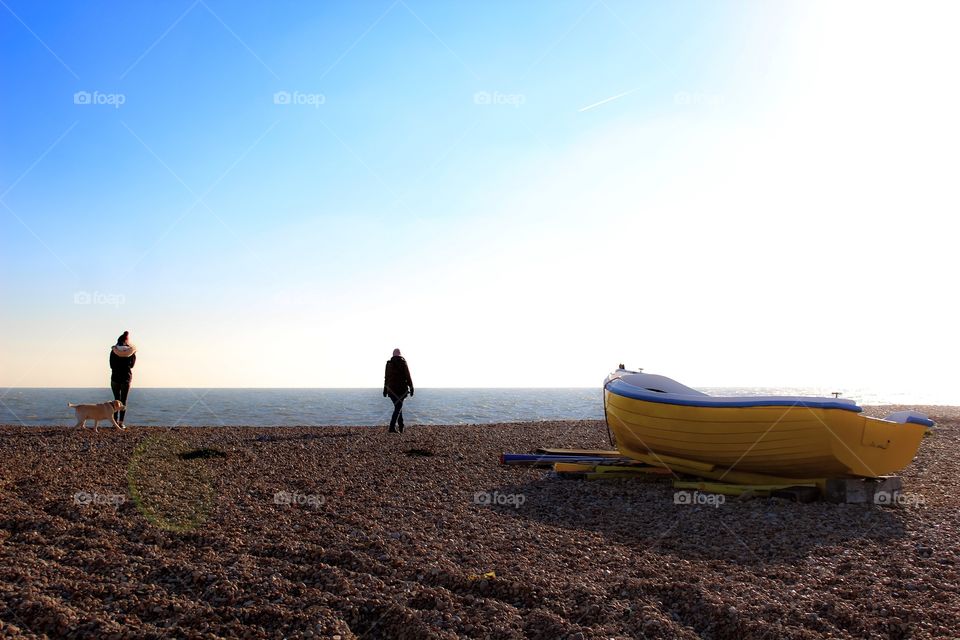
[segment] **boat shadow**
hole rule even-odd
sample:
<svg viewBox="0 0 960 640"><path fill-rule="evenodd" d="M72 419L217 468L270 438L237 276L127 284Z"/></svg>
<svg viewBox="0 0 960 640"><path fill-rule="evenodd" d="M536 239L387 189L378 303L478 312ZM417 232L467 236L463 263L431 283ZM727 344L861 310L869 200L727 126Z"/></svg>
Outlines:
<svg viewBox="0 0 960 640"><path fill-rule="evenodd" d="M884 543L905 538L907 534L897 509L873 505L835 504L820 502L803 504L777 498L738 499L734 497L674 490L668 479L649 480L619 479L591 481L578 481L547 478L523 484L499 486L492 495L524 496L506 504L489 506L503 515L577 531L597 532L612 542L630 547L636 551L672 555L683 560L724 560L753 565L781 564L802 559L818 548L866 542Z"/></svg>

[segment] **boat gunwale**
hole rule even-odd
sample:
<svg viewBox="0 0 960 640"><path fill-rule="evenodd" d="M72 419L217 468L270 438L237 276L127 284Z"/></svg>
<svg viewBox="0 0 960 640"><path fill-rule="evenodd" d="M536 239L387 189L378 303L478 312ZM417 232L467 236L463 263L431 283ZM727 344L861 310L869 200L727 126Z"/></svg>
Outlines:
<svg viewBox="0 0 960 640"><path fill-rule="evenodd" d="M825 398L795 396L789 399L779 397L763 396L725 397L686 395L651 391L626 382L617 377L605 382L604 389L615 395L628 399L673 405L715 409L739 409L755 407L771 407L823 409L836 409L860 414L864 409L851 401L842 401Z"/></svg>

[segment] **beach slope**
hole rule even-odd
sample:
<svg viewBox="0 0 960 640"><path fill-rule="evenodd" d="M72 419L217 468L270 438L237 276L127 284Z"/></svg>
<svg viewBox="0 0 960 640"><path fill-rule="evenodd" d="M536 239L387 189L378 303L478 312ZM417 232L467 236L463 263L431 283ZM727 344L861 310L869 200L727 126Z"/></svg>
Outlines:
<svg viewBox="0 0 960 640"><path fill-rule="evenodd" d="M938 638L960 630L960 455L960 410L930 407L939 427L903 475L905 495L900 506L797 504L773 498L679 505L668 479L561 482L542 470L500 467L497 458L504 451L526 452L541 446L608 447L603 422L566 422L411 428L402 437L371 428L133 428L126 431L0 426L0 636L186 637L495 638Z"/></svg>

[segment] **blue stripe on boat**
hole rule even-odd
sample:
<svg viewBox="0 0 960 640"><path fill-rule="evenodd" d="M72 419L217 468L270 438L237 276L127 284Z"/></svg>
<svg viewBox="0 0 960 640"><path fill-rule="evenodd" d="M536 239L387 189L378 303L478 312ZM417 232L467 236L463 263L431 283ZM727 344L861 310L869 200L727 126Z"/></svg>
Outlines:
<svg viewBox="0 0 960 640"><path fill-rule="evenodd" d="M863 409L850 401L839 401L834 399L797 396L714 397L708 396L691 396L650 391L627 383L616 378L606 385L606 389L622 397L666 404L701 407L726 408L758 407L769 406L799 407L846 410L861 413Z"/></svg>
<svg viewBox="0 0 960 640"><path fill-rule="evenodd" d="M906 423L911 423L918 424L929 427L935 426L935 422L933 420L926 418L922 418L911 416L906 419Z"/></svg>

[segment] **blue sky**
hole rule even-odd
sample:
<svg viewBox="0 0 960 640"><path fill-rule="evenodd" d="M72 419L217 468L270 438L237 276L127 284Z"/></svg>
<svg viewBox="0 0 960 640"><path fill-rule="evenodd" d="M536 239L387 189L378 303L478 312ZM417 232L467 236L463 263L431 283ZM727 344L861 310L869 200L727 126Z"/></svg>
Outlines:
<svg viewBox="0 0 960 640"><path fill-rule="evenodd" d="M620 360L700 384L926 385L913 374L877 375L882 354L902 365L958 352L946 321L855 309L847 305L929 307L948 285L942 223L957 198L946 185L957 160L943 149L957 140L948 108L955 92L943 81L953 55L942 29L950 5L929 5L905 18L897 6L796 3L483 2L237 3L214 0L154 3L38 3L3 0L0 123L0 263L2 386L101 385L105 346L128 328L143 351L137 383L147 386L377 386L381 362L395 345L406 350L424 386L592 386ZM906 241L895 266L878 254ZM76 93L86 92L96 104L75 104Z"/></svg>

